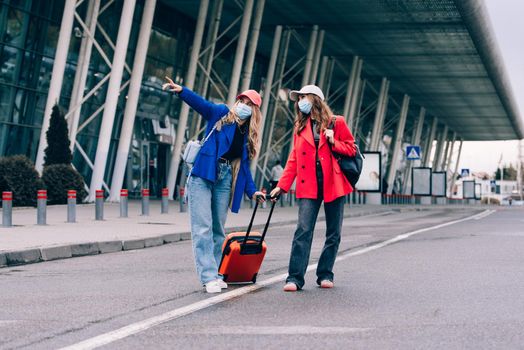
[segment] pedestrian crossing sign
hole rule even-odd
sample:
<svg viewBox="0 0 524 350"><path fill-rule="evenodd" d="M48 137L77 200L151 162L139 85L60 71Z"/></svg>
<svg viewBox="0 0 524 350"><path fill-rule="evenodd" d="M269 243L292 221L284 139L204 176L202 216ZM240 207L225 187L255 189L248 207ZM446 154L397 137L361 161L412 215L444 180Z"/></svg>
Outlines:
<svg viewBox="0 0 524 350"><path fill-rule="evenodd" d="M465 168L461 170L461 177L468 177L470 174L470 169Z"/></svg>
<svg viewBox="0 0 524 350"><path fill-rule="evenodd" d="M412 145L408 145L406 151L407 159L410 160L417 160L421 158L421 153L420 146Z"/></svg>

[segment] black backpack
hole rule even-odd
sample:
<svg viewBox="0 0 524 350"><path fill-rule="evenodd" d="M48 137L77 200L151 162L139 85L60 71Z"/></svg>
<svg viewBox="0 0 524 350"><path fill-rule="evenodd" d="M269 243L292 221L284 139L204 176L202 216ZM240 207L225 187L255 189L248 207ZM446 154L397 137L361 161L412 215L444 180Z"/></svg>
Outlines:
<svg viewBox="0 0 524 350"><path fill-rule="evenodd" d="M348 156L333 152L331 143L328 141L329 146L343 173L354 189L359 179L360 175L362 171L363 163L364 158L360 151L358 146L355 144L356 150L356 156ZM331 123L329 124L328 129L333 130L336 119L336 117L334 116Z"/></svg>

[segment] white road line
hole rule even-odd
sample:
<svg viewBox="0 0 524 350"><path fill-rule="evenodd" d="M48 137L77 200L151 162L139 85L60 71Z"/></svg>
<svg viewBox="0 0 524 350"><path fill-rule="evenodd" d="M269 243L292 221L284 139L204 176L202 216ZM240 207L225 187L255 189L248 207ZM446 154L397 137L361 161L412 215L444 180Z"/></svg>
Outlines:
<svg viewBox="0 0 524 350"><path fill-rule="evenodd" d="M275 283L284 281L287 277L287 273L283 273L266 279L251 285L240 288L182 307L175 309L157 316L140 321L110 332L99 335L61 349L62 350L81 350L94 349L141 332L156 326L173 320L212 306L244 295L260 289ZM417 230L399 235L393 238L359 250L341 255L335 260L342 261L354 256L361 255L384 247L418 234L438 229L470 220L484 217L493 213L495 211L485 210L484 212L461 219ZM312 264L308 266L307 272L316 269L317 264Z"/></svg>
<svg viewBox="0 0 524 350"><path fill-rule="evenodd" d="M475 218L475 220L479 220L482 219L487 216L492 214L493 213L497 211L495 210L487 210L485 211L478 216L480 217Z"/></svg>

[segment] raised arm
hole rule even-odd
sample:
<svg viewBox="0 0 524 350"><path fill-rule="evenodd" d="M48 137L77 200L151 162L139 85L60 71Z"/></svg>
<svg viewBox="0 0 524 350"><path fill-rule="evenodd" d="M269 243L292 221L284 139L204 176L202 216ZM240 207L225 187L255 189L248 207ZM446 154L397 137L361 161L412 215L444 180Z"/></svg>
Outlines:
<svg viewBox="0 0 524 350"><path fill-rule="evenodd" d="M228 112L229 110L227 106L223 104L215 104L204 99L204 98L192 91L188 88L174 83L170 78L166 77L167 83L163 85L163 90L171 91L177 93L180 98L185 102L192 108L198 112L202 117L208 121L214 121L214 119L218 119Z"/></svg>

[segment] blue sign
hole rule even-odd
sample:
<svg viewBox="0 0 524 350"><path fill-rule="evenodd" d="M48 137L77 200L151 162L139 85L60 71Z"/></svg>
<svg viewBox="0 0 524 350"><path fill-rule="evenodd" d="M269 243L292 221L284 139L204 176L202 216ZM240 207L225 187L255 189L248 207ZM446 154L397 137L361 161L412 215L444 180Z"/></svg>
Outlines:
<svg viewBox="0 0 524 350"><path fill-rule="evenodd" d="M420 146L412 145L408 145L406 151L407 159L410 160L417 160L421 158L421 151Z"/></svg>
<svg viewBox="0 0 524 350"><path fill-rule="evenodd" d="M470 170L466 168L465 168L461 170L461 177L468 177L470 174Z"/></svg>
<svg viewBox="0 0 524 350"><path fill-rule="evenodd" d="M496 185L496 180L490 180L490 186L495 187Z"/></svg>

